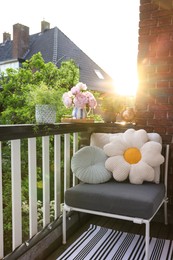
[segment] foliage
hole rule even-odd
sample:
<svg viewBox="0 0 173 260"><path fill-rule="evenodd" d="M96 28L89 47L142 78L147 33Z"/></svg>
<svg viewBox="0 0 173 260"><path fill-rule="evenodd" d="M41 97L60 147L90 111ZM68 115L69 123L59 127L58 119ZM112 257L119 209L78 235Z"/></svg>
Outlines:
<svg viewBox="0 0 173 260"><path fill-rule="evenodd" d="M33 55L31 59L23 62L22 67L18 69L7 69L6 73L0 72L0 86L2 86L2 90L0 92L0 124L26 124L35 122L35 107L33 103L28 104L29 95L32 90L36 91L39 86L43 84L57 93L56 102L58 109L57 113L58 121L67 109L62 104L62 94L79 81L79 70L72 60L63 62L61 67L57 68L52 62L45 63L40 53ZM2 170L3 174L2 180L3 192L3 208L4 226L5 254L9 253L11 249L12 223L11 215L12 209L11 199L11 166L9 162L10 154L10 142L3 142L2 146L3 154L2 162L3 168ZM22 200L28 204L28 181L27 146L26 140L22 141L21 157L22 165L21 169L22 175ZM23 225L22 230L24 239L28 234L28 225L27 218L28 212L25 211L25 208L22 208ZM37 176L39 182L41 179L41 140L39 140L37 150L38 155L37 157L38 169Z"/></svg>
<svg viewBox="0 0 173 260"><path fill-rule="evenodd" d="M114 93L105 93L100 95L99 100L100 107L103 112L110 111L115 111L113 112L117 113L121 112L124 107L124 97L122 96L120 96Z"/></svg>
<svg viewBox="0 0 173 260"><path fill-rule="evenodd" d="M58 71L59 72L58 83L61 87L62 88L66 87L69 91L70 89L70 88L79 82L79 69L76 65L74 61L75 60L70 59L70 60L62 62L60 67Z"/></svg>
<svg viewBox="0 0 173 260"><path fill-rule="evenodd" d="M73 60L63 62L61 67L57 69L56 65L51 62L45 63L40 53L36 53L38 54L33 55L31 59L23 62L22 67L18 69L14 69L10 68L6 70L6 73L2 72L0 74L0 85L2 86L2 90L0 92L0 110L1 108L0 124L22 124L31 123L35 122L35 110L34 106L28 106L28 95L30 91L38 86L43 82L49 87L55 89L59 92L59 96L57 100L57 103L59 107L57 115L57 121L60 121L61 115L65 113L65 108L63 107L61 97L62 97L62 93L75 84L79 81L79 70L75 64Z"/></svg>
<svg viewBox="0 0 173 260"><path fill-rule="evenodd" d="M94 113L90 112L88 116L88 118L95 120L93 121L96 122L103 122L103 119L101 115L99 114Z"/></svg>
<svg viewBox="0 0 173 260"><path fill-rule="evenodd" d="M107 123L111 122L115 122L116 120L117 115L120 115L123 110L125 106L125 98L122 96L120 96L115 93L111 93L107 92L109 93L102 93L97 97L98 103L96 114L97 113L101 115L101 121L107 122Z"/></svg>
<svg viewBox="0 0 173 260"><path fill-rule="evenodd" d="M28 94L28 104L32 106L33 104L34 106L38 104L41 105L47 104L56 106L57 108L58 104L58 100L60 95L61 95L61 91L56 90L55 88L49 87L43 82L41 82L39 86L34 86Z"/></svg>
<svg viewBox="0 0 173 260"><path fill-rule="evenodd" d="M39 200L37 202L37 212L38 210L37 218L38 226L41 228L43 225L43 202ZM22 204L22 211L24 216L30 215L29 214L29 206L28 201L23 201ZM56 201L52 200L50 202L50 221L51 223L54 219L54 212L55 202Z"/></svg>

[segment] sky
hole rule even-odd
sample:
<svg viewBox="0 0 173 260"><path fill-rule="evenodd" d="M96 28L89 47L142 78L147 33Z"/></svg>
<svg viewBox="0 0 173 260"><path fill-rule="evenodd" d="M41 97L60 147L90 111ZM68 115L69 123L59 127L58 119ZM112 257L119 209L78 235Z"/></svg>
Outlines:
<svg viewBox="0 0 173 260"><path fill-rule="evenodd" d="M20 0L10 0L1 2L0 31L0 42L3 42L3 33L6 32L10 33L12 39L13 31L13 25L19 23L28 26L30 34L41 32L41 21L44 20L50 23L50 28L57 27L69 38L84 52L114 79L116 91L122 94L127 94L131 95L135 94L137 83L137 60L138 38L139 8L139 4L140 0L51 0L47 1L43 0L28 1Z"/></svg>

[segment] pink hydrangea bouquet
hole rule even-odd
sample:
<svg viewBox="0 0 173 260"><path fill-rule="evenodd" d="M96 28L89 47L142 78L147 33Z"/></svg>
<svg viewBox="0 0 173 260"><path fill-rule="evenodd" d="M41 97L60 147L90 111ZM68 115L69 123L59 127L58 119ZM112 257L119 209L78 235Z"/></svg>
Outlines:
<svg viewBox="0 0 173 260"><path fill-rule="evenodd" d="M64 93L62 97L63 102L64 104L67 108L74 107L81 108L81 109L86 107L86 106L91 109L92 109L96 108L97 104L97 102L94 96L91 92L87 91L87 86L81 82L79 82L76 86L72 87L70 91Z"/></svg>

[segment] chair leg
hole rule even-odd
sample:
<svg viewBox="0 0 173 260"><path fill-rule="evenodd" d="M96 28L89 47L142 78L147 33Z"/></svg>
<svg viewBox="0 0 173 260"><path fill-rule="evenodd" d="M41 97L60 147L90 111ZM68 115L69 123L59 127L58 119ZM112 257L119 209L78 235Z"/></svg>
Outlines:
<svg viewBox="0 0 173 260"><path fill-rule="evenodd" d="M150 232L150 222L149 221L145 223L146 227L145 225L145 260L149 260L149 246Z"/></svg>
<svg viewBox="0 0 173 260"><path fill-rule="evenodd" d="M65 244L66 244L66 211L64 205L63 207L63 214L62 229L62 243Z"/></svg>
<svg viewBox="0 0 173 260"><path fill-rule="evenodd" d="M167 207L168 202L169 201L165 200L164 205L164 222L166 226L168 224L168 220Z"/></svg>

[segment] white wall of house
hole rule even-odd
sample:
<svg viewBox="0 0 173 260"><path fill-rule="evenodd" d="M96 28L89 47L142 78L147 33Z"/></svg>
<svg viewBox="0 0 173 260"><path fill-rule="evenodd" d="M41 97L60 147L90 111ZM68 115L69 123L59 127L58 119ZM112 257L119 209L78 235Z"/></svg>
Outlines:
<svg viewBox="0 0 173 260"><path fill-rule="evenodd" d="M1 62L0 65L0 72L4 72L5 73L7 68L9 68L18 69L19 67L19 61L17 60L10 60L12 61Z"/></svg>

